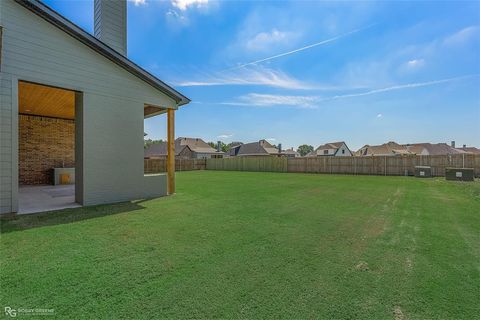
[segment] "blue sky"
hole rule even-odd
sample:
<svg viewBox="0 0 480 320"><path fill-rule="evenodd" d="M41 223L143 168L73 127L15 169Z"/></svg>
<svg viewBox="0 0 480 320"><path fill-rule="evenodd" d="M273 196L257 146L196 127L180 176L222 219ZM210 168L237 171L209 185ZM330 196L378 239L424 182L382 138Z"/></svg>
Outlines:
<svg viewBox="0 0 480 320"><path fill-rule="evenodd" d="M192 103L177 111L176 136L201 137L208 141L239 141L248 142L266 138L285 147L295 147L304 143L316 146L322 143L345 140L351 149L357 149L365 144L378 144L392 140L400 143L419 142L448 142L454 139L458 144L480 145L480 1L437 2L433 1L395 2L241 1L176 0L168 1L136 0L128 2L128 57L192 99ZM93 0L73 1L47 0L47 4L88 31L93 32ZM160 116L145 121L145 130L151 138L166 138L166 118Z"/></svg>

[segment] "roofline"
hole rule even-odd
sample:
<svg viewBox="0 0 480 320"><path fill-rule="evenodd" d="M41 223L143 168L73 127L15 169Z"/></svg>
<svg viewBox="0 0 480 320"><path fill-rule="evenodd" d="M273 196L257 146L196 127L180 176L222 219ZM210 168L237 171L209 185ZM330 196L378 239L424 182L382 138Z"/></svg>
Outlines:
<svg viewBox="0 0 480 320"><path fill-rule="evenodd" d="M204 154L222 154L225 152L221 151L204 151L206 152L202 151L196 151L191 149L192 151L192 152Z"/></svg>
<svg viewBox="0 0 480 320"><path fill-rule="evenodd" d="M348 145L344 142L341 143L346 146L347 150L349 151L352 156L353 156L354 153L349 149ZM337 149L334 154L335 155L337 154L341 146L338 148ZM338 143L340 143L339 141Z"/></svg>
<svg viewBox="0 0 480 320"><path fill-rule="evenodd" d="M188 104L191 100L150 73L141 67L87 32L49 7L38 0L13 0L19 4L65 32L121 67L171 98L176 102L178 106Z"/></svg>

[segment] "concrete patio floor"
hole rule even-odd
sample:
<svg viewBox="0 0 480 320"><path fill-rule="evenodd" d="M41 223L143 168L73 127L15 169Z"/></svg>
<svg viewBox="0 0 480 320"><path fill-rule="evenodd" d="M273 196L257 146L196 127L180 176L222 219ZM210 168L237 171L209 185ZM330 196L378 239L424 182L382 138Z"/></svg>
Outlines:
<svg viewBox="0 0 480 320"><path fill-rule="evenodd" d="M75 202L75 184L69 185L58 185L22 186L19 187L19 207L18 214L25 214L56 210L68 208L80 207L80 205Z"/></svg>

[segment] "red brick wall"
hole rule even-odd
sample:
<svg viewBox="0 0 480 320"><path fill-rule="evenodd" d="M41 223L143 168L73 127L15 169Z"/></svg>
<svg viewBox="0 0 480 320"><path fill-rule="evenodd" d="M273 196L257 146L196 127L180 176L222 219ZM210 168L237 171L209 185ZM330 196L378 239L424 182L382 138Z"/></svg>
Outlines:
<svg viewBox="0 0 480 320"><path fill-rule="evenodd" d="M68 120L35 116L19 115L19 185L53 184L53 179L51 169L55 167L74 167L75 163L74 152L75 139L74 137L75 127L74 120Z"/></svg>

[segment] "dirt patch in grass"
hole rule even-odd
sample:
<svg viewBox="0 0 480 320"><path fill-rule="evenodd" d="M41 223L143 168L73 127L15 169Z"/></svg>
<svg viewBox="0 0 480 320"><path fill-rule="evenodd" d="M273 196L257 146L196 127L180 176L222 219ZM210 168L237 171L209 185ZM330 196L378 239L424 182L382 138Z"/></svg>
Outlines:
<svg viewBox="0 0 480 320"><path fill-rule="evenodd" d="M360 261L355 267L356 270L363 271L368 271L369 269L368 263L364 261Z"/></svg>
<svg viewBox="0 0 480 320"><path fill-rule="evenodd" d="M395 320L403 320L407 319L404 314L400 307L396 305L393 311L394 316Z"/></svg>
<svg viewBox="0 0 480 320"><path fill-rule="evenodd" d="M408 257L406 259L406 267L409 272L412 269L413 265L413 264L412 260Z"/></svg>

